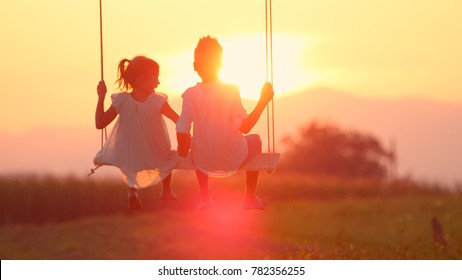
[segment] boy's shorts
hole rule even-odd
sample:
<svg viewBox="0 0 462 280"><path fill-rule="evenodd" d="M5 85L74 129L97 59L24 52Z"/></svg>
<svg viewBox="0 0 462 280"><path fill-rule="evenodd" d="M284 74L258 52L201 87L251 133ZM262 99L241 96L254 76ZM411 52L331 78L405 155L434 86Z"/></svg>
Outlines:
<svg viewBox="0 0 462 280"><path fill-rule="evenodd" d="M246 135L245 137L247 141L248 149L248 154L245 161L246 162L253 156L262 152L262 144L260 136L257 134L248 134L250 135Z"/></svg>

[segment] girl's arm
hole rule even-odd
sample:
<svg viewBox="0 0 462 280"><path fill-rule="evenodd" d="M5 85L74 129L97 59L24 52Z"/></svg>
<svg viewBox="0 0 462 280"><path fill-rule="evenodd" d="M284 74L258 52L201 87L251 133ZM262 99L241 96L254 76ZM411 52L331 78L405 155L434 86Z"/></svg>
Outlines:
<svg viewBox="0 0 462 280"><path fill-rule="evenodd" d="M177 151L180 157L186 157L190 149L191 145L191 135L187 133L185 133L177 132L177 140L178 144Z"/></svg>
<svg viewBox="0 0 462 280"><path fill-rule="evenodd" d="M179 116L171 107L167 102L165 102L161 110L161 113L165 116L170 119L176 124L179 117Z"/></svg>
<svg viewBox="0 0 462 280"><path fill-rule="evenodd" d="M265 83L261 91L260 99L257 104L253 111L249 114L247 118L243 121L239 130L244 134L246 134L250 132L250 131L255 125L259 119L269 101L273 98L274 94L274 92L271 84L269 83Z"/></svg>
<svg viewBox="0 0 462 280"><path fill-rule="evenodd" d="M185 92L182 97L183 101L181 115L176 123L177 139L178 146L177 149L179 156L186 157L191 147L191 129L192 125L193 109L192 104L191 95Z"/></svg>
<svg viewBox="0 0 462 280"><path fill-rule="evenodd" d="M112 106L106 111L104 111L104 103L105 97L107 90L104 81L100 81L97 88L98 98L96 109L95 118L95 124L97 129L101 129L106 127L108 125L116 118L117 114L117 113L114 107Z"/></svg>

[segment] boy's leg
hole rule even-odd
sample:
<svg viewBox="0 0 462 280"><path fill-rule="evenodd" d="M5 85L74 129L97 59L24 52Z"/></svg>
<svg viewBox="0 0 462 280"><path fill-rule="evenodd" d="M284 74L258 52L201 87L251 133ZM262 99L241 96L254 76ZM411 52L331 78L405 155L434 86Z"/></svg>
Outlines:
<svg viewBox="0 0 462 280"><path fill-rule="evenodd" d="M252 197L256 196L256 188L259 176L259 171L246 171L246 197Z"/></svg>
<svg viewBox="0 0 462 280"><path fill-rule="evenodd" d="M168 176L163 179L162 184L162 191L160 196L162 200L175 200L176 198L176 197L175 193L172 192L171 185L171 179L172 175L171 172Z"/></svg>
<svg viewBox="0 0 462 280"><path fill-rule="evenodd" d="M259 176L259 171L246 171L246 188L244 201L242 205L243 209L258 209L262 210L266 208L267 202L257 197L256 192L257 184ZM260 136L256 134L251 134L246 136L248 147L248 156L247 160L256 154L261 153L262 147Z"/></svg>
<svg viewBox="0 0 462 280"><path fill-rule="evenodd" d="M257 184L259 176L259 171L246 171L246 188L244 201L241 206L245 209L253 209L264 210L267 206L267 202L262 199L259 198L256 194Z"/></svg>
<svg viewBox="0 0 462 280"><path fill-rule="evenodd" d="M208 176L199 170L195 170L200 189L200 199L199 210L203 210L211 207L214 205L213 201L210 196L208 186Z"/></svg>

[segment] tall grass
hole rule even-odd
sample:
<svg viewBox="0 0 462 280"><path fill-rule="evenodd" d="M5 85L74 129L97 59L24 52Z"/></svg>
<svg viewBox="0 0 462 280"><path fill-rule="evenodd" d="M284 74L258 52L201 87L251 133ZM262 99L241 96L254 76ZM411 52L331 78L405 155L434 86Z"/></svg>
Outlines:
<svg viewBox="0 0 462 280"><path fill-rule="evenodd" d="M126 196L126 188L119 178L100 179L79 178L74 176L61 177L49 176L0 177L0 225L24 223L60 222L89 216L127 213ZM452 192L437 185L431 185L417 184L409 180L403 181L387 182L359 179L323 178L292 174L279 174L275 176L270 176L263 174L259 183L259 190L265 197L274 201L291 200L335 199L352 197L359 198L410 196L441 196L460 195L460 189ZM182 205L193 207L195 196L197 192L197 184L193 175L181 172L173 177L173 188L182 193L186 193L188 199ZM226 179L211 179L211 187L218 189L223 188L233 190L238 194L243 192L245 182L242 174ZM147 211L153 211L161 207L158 197L160 186L140 190L140 194L146 202L144 206Z"/></svg>
<svg viewBox="0 0 462 280"><path fill-rule="evenodd" d="M265 211L243 211L240 206L244 191L245 178L243 174L224 179L210 179L211 193L216 203L215 207L206 211L197 211L198 189L193 172L178 172L173 175L172 185L179 197L178 201L164 202L159 200L160 185L141 190L140 195L145 207L140 211L127 211L125 187L120 179L94 179L70 177L60 178L49 176L4 177L0 179L0 258L7 259L201 259L462 259L462 198L460 189L451 191L434 184L415 183L409 180L386 182L356 179L319 178L290 174L262 175L259 184L259 194L271 204ZM431 222L434 217L442 223L444 244L435 240Z"/></svg>

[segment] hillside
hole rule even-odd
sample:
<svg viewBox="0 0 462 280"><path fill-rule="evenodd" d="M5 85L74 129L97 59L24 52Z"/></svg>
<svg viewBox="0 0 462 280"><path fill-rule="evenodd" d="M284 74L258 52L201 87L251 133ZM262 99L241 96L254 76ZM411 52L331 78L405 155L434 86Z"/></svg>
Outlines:
<svg viewBox="0 0 462 280"><path fill-rule="evenodd" d="M397 143L398 166L399 175L407 175L428 180L437 180L448 183L462 180L462 148L460 144L462 137L462 104L455 104L441 103L425 100L410 99L404 100L380 100L364 99L353 96L324 89L301 92L301 93L276 100L276 126L278 139L282 139L284 135L293 134L303 125L314 120L320 120L329 121L348 129L356 129L373 134L379 138L385 146L389 146L393 140Z"/></svg>

